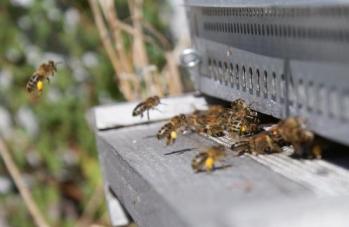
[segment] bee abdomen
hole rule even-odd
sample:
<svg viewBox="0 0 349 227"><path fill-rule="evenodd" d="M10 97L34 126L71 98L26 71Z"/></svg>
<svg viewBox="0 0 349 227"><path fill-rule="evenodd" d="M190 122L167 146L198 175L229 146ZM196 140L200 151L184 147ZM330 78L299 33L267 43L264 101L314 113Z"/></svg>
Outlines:
<svg viewBox="0 0 349 227"><path fill-rule="evenodd" d="M191 165L193 170L194 169L196 171L200 171L200 169L204 162L207 157L207 153L202 152L198 154L193 158Z"/></svg>
<svg viewBox="0 0 349 227"><path fill-rule="evenodd" d="M163 138L169 133L170 129L172 126L170 123L165 124L159 131L158 130L157 137L159 140Z"/></svg>
<svg viewBox="0 0 349 227"><path fill-rule="evenodd" d="M26 88L28 92L33 92L31 91L35 90L35 88L37 84L40 80L40 78L37 74L33 74L35 75L32 75L26 85Z"/></svg>
<svg viewBox="0 0 349 227"><path fill-rule="evenodd" d="M145 111L145 107L144 107L143 103L141 103L135 107L132 113L133 116L136 116L141 114Z"/></svg>

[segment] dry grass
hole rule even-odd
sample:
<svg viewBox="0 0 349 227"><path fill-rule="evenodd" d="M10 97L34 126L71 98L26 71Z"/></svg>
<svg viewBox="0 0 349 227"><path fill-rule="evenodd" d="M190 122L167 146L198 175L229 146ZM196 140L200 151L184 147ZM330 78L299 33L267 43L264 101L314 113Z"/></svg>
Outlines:
<svg viewBox="0 0 349 227"><path fill-rule="evenodd" d="M35 223L38 227L47 227L49 226L37 205L33 198L29 189L21 176L20 172L17 166L13 160L9 151L3 139L0 136L0 154L8 171L14 182L25 204Z"/></svg>
<svg viewBox="0 0 349 227"><path fill-rule="evenodd" d="M128 0L132 24L128 25L118 18L116 7L113 0L89 0L95 21L100 34L103 45L113 66L116 76L116 81L120 90L123 94L126 100L132 100L152 95L158 95L163 96L164 94L173 95L177 95L182 93L183 89L176 59L176 48L171 49L169 42L165 37L144 20L143 13L143 0ZM160 73L158 68L149 61L149 57L146 51L145 44L148 42L159 46L163 48L166 64ZM127 51L123 45L122 36L124 33L132 37L132 49ZM143 33L145 27L152 35L157 38L155 39Z"/></svg>

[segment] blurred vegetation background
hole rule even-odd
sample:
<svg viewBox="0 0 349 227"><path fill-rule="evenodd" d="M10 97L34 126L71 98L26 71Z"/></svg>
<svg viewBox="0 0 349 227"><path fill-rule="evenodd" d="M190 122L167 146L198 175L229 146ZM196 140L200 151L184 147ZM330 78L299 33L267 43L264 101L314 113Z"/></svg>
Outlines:
<svg viewBox="0 0 349 227"><path fill-rule="evenodd" d="M1 0L0 7L0 75L0 136L6 141L11 154L42 213L52 226L76 226L78 222L93 223L108 225L109 221L103 194L102 181L93 134L86 121L85 114L91 107L101 104L124 100L125 96L120 91L115 80L115 71L102 44L88 1L48 0ZM2 161L0 167L0 226L33 226L35 225ZM39 98L31 97L26 91L25 86L29 78L37 67L50 59L64 62L58 66L58 72L49 84L45 85L43 94ZM143 12L144 20L166 37L171 37L167 22L161 14L172 11L167 1L156 0L148 0L144 2ZM149 60L160 72L166 65L166 53L159 44L145 44ZM118 17L127 24L130 19L130 13L127 0L115 0ZM130 36L123 34L122 45L128 50L132 49L132 41ZM168 38L170 45L176 41L172 38Z"/></svg>

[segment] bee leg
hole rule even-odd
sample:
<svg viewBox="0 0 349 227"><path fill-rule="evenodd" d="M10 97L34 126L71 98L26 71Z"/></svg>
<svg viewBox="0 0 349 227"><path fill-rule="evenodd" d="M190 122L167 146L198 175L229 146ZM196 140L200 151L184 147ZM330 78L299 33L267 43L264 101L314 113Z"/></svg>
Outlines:
<svg viewBox="0 0 349 227"><path fill-rule="evenodd" d="M176 140L176 136L177 136L175 131L174 131L170 132L170 133L167 137L166 145L170 145L174 143Z"/></svg>
<svg viewBox="0 0 349 227"><path fill-rule="evenodd" d="M148 109L147 111L147 116L148 122L150 120L149 111Z"/></svg>
<svg viewBox="0 0 349 227"><path fill-rule="evenodd" d="M166 141L166 144L167 146L172 144L173 142L174 144L174 139L173 139L170 137L168 137Z"/></svg>
<svg viewBox="0 0 349 227"><path fill-rule="evenodd" d="M306 152L306 148L301 146L300 144L296 143L292 143L293 149L294 149L294 153L293 156L298 158L302 158L304 157Z"/></svg>
<svg viewBox="0 0 349 227"><path fill-rule="evenodd" d="M46 77L46 78L49 84L50 80L49 77Z"/></svg>
<svg viewBox="0 0 349 227"><path fill-rule="evenodd" d="M246 149L238 151L237 156L241 156L245 154L246 153L250 153L249 150L244 150Z"/></svg>
<svg viewBox="0 0 349 227"><path fill-rule="evenodd" d="M158 111L158 112L162 113L162 111L161 111L157 108L153 108L153 109Z"/></svg>

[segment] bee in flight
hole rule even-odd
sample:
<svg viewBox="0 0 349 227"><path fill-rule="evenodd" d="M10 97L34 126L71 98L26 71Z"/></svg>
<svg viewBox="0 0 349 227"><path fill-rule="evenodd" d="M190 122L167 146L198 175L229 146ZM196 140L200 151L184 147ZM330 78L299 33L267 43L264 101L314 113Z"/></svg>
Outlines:
<svg viewBox="0 0 349 227"><path fill-rule="evenodd" d="M133 109L132 116L139 116L143 117L144 112L147 112L147 116L148 120L150 119L149 115L149 111L152 109L156 109L156 105L157 107L160 103L161 104L159 96L154 96L147 98L145 101L141 102Z"/></svg>
<svg viewBox="0 0 349 227"><path fill-rule="evenodd" d="M37 70L33 73L26 85L26 88L29 94L37 90L40 94L42 92L43 88L43 82L46 78L47 81L49 81L49 76L54 76L54 73L57 72L57 67L56 67L58 63L53 62L55 61L49 60L48 63L44 63L39 66Z"/></svg>
<svg viewBox="0 0 349 227"><path fill-rule="evenodd" d="M213 147L209 147L206 151L201 152L194 157L191 164L192 168L195 172L205 171L210 172L214 170L215 164L215 163L226 155L226 152L224 146L211 146Z"/></svg>

